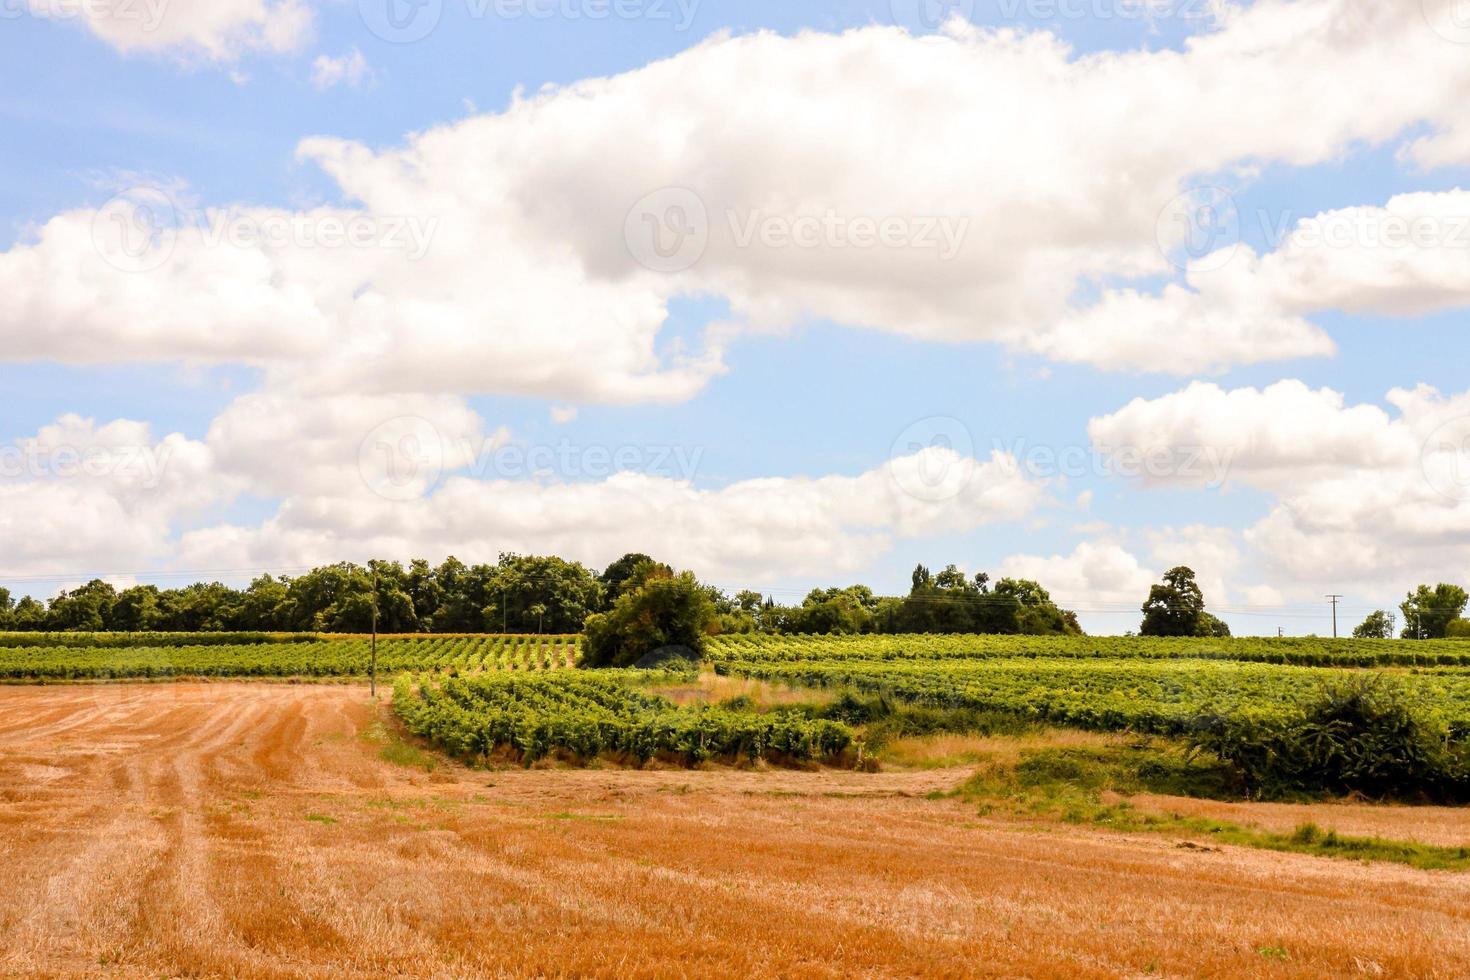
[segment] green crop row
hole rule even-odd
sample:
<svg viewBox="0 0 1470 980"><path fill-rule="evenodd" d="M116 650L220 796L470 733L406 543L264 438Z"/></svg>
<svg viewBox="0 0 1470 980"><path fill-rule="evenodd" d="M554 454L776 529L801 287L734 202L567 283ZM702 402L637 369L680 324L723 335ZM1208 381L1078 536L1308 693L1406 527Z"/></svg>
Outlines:
<svg viewBox="0 0 1470 980"><path fill-rule="evenodd" d="M754 760L773 755L796 760L823 759L841 754L851 744L852 732L842 724L789 712L758 713L713 707L681 707L637 688L636 682L647 679L647 671L561 671L535 675L491 674L435 680L400 678L395 687L394 708L409 729L461 757L480 758L504 750L529 763L557 751L585 760L605 754L623 755L643 762L661 754L689 763L715 758Z"/></svg>
<svg viewBox="0 0 1470 980"><path fill-rule="evenodd" d="M1294 716L1329 684L1363 672L1331 666L1299 666L1249 658L1254 651L1244 643L1239 650L1222 649L1217 641L1199 641L1200 656L1185 658L1186 645L1117 638L1122 655L1105 655L1114 646L1107 638L1089 654L1083 644L1013 637L998 645L993 637L916 637L800 638L776 637L767 642L738 638L715 641L709 655L717 671L798 686L849 688L925 705L999 711L1058 723L1105 730L1129 729L1164 734L1188 734L1204 719L1223 716L1239 719L1278 720ZM1391 670L1397 688L1417 708L1444 721L1453 731L1470 731L1470 672L1452 666ZM1313 648L1301 645L1296 652L1309 656Z"/></svg>
<svg viewBox="0 0 1470 980"><path fill-rule="evenodd" d="M848 661L901 661L950 659L1019 658L1214 660L1304 666L1371 667L1420 667L1453 666L1470 667L1470 642L1462 640L1416 641L1337 639L1309 637L1263 638L1126 637L979 635L950 634L864 635L859 636L735 634L710 640L710 657L718 663L833 660Z"/></svg>
<svg viewBox="0 0 1470 980"><path fill-rule="evenodd" d="M371 665L371 644L368 637L316 638L314 642L268 642L209 645L157 642L149 646L119 646L103 645L0 647L0 679L25 680L148 678L188 676L231 677L365 677ZM576 636L493 635L489 636L394 637L377 641L377 670L382 674L409 672L547 671L576 665L580 645Z"/></svg>

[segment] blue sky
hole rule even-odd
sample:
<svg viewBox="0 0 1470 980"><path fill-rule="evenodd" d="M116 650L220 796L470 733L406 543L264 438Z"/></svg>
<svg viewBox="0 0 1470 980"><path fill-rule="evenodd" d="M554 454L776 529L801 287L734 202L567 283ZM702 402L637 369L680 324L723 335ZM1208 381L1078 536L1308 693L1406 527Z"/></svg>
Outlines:
<svg viewBox="0 0 1470 980"><path fill-rule="evenodd" d="M41 442L155 446L175 432L198 454L163 489L51 473L18 475L9 522L0 519L5 585L46 594L95 573L174 582L195 569L294 568L327 557L361 558L365 526L393 527L371 546L398 557L489 559L500 546L604 562L626 546L663 553L722 584L792 599L811 586L864 581L885 592L904 589L915 562L1039 576L1098 632L1132 628L1143 589L1168 564L1198 549L1202 575L1237 632L1327 630L1324 590L1347 593L1345 617L1393 604L1410 582L1454 576L1463 566L1464 502L1427 492L1418 472L1425 433L1464 415L1465 306L1470 305L1470 241L1393 253L1354 240L1322 259L1284 254L1272 275L1235 278L1250 263L1238 256L1225 274L1136 267L1134 247L1167 197L1192 185L1225 186L1238 216L1239 242L1262 257L1284 250L1272 230L1342 208L1380 208L1397 195L1419 194L1415 210L1454 224L1470 156L1455 142L1453 78L1425 63L1426 88L1386 86L1370 118L1311 141L1300 134L1335 108L1260 86L1254 68L1194 52L1239 87L1238 109L1201 98L1196 112L1144 101L1119 80L1119 132L1075 134L1061 128L1054 154L1097 155L1093 185L1018 154L1021 123L993 105L1050 97L1024 79L998 92L980 72L1007 55L996 29L1057 36L1071 67L1112 52L1188 53L1187 39L1247 32L1308 81L1420 53L1470 64L1470 48L1435 34L1408 3L1402 24L1353 25L1324 1L1260 5L1239 19L1177 16L1204 4L1176 4L1149 21L1098 1L955 4L947 40L912 16L912 4L636 4L642 16L593 18L588 0L559 0L532 17L517 5L446 0L426 36L393 44L374 33L380 2L302 4L311 25L262 41L263 27L193 28L185 5L163 11L183 40L167 43L69 17L10 16L0 25L0 281L33 290L0 307L0 333L51 337L0 363L0 444L21 445L73 414ZM900 156L955 184L921 188L984 213L993 172L1016 181L1008 197L1038 203L1014 228L993 221L969 225L961 260L983 281L996 257L1029 249L1046 258L1035 289L965 293L964 275L932 279L922 264L878 268L869 314L828 290L847 281L857 296L875 267L708 258L676 284L649 287L665 307L653 335L632 332L666 370L680 351L717 348L718 369L628 395L628 378L647 374L594 322L572 353L550 342L547 356L577 362L575 377L530 381L509 341L445 351L442 389L433 366L399 377L401 342L372 354L382 369L335 369L359 326L347 326L330 351L292 360L289 335L269 350L209 349L220 332L221 280L158 279L166 298L201 290L180 321L202 339L137 337L169 301L100 289L86 314L57 313L78 295L58 269L84 277L98 256L65 253L47 223L69 213L87 218L123 188L162 187L182 213L237 206L306 213L319 206L381 213L409 179L349 161L355 192L297 151L315 135L357 143L380 159L410 150L418 133L445 132L456 172L441 184L426 164L414 173L439 208L466 189L575 204L577 185L801 188L810 204L824 180L779 173L818 109L838 141L851 130L906 122L881 101L885 74L964 51L912 114L934 119L932 156L906 144ZM369 501L333 497L332 467L353 483L367 422L445 412L480 435L529 446L639 447L643 466L667 446L698 454L690 489L715 494L754 480L784 481L739 499L682 498L662 483L633 507L604 474L523 473L512 488L448 463L405 507L373 516ZM1085 473L1032 473L1032 488L1001 506L967 487L942 513L910 515L903 505L847 516L848 494L872 495L881 481L815 491L828 479L880 472L905 429L924 419L957 419L983 460L1037 449L1088 453ZM614 77L580 98L638 141L670 121L693 119L730 141L725 163L687 146L644 185L636 155L602 172L582 143L605 137L560 95L519 137L514 93ZM1176 444L1210 442L1233 459L1223 485L1150 481L1100 471L1089 420L1112 416L1110 432ZM1188 324L1164 326L1140 349L1132 331L1137 320L1088 320L1085 335L1043 321L1066 321L1110 289L1193 291ZM874 215L912 208L903 178L856 149L834 147L831 180ZM597 278L597 244L573 220L561 242L494 221L483 232L516 254L577 254L576 286ZM482 274L487 292L522 281L491 256L480 269L464 253L441 273L457 285L397 295L437 299ZM787 40L742 63L749 84L707 85L725 52L762 30ZM650 84L619 100L617 77L675 56L698 93ZM524 141L538 168L486 160L477 118L505 114L495 139ZM1294 10L1346 27L1340 55L1286 30ZM381 405L355 430L332 403L382 380ZM644 302L627 271L589 291L591 309ZM1439 397L1412 418L1384 396L1393 388L1434 387ZM1217 312L1246 310L1241 341L1194 332ZM845 61L827 58L796 35L856 32ZM326 85L317 59L357 55L361 74ZM1110 258L1090 269L1071 241L1083 224ZM575 310L517 322L533 334L554 335ZM760 78L810 67L809 88L794 90ZM1125 145L1159 143L1157 174ZM47 258L48 283L37 285L20 260ZM481 309L464 321L492 335L503 325ZM1058 341L1017 341L1012 329L1035 327ZM320 275L281 267L267 286ZM1182 89L1196 69L1183 58L1170 77ZM1449 134L1431 160L1413 142ZM729 159L747 144L767 146L765 158ZM185 259L140 276L185 276ZM76 533L49 552L35 536ZM1098 73L1094 89L1144 62ZM147 424L97 436L114 419ZM454 520L484 507L469 535ZM1092 354L1057 354L1087 336ZM592 483L584 496L546 491ZM473 234L434 247L465 250Z"/></svg>

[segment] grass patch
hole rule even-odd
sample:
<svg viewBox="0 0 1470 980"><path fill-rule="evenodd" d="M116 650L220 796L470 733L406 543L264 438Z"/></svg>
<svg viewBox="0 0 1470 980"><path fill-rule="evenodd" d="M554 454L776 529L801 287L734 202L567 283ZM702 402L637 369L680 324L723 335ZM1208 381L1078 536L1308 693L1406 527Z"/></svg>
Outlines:
<svg viewBox="0 0 1470 980"><path fill-rule="evenodd" d="M436 756L407 741L386 726L383 721L378 720L362 733L362 740L381 746L378 753L379 758L392 764L409 768L416 768L428 773L432 772L439 762Z"/></svg>
<svg viewBox="0 0 1470 980"><path fill-rule="evenodd" d="M1307 823L1288 833L1264 831L1229 822L1178 814L1141 811L1124 798L1142 793L1238 800L1241 790L1233 770L1225 764L1195 755L1175 743L1155 738L1102 745L1021 749L1018 761L990 763L950 794L979 805L982 814L1000 813L1046 818L1126 832L1149 832L1205 838L1218 843L1335 858L1400 863L1423 869L1470 870L1470 848L1436 846L1407 841L1348 836Z"/></svg>
<svg viewBox="0 0 1470 980"><path fill-rule="evenodd" d="M432 772L437 764L437 760L429 753L399 739L395 739L382 747L378 754L381 759L395 765L421 769L425 772Z"/></svg>
<svg viewBox="0 0 1470 980"><path fill-rule="evenodd" d="M334 818L328 815L315 813L308 813L305 818L306 820L327 825L334 825L339 822Z"/></svg>

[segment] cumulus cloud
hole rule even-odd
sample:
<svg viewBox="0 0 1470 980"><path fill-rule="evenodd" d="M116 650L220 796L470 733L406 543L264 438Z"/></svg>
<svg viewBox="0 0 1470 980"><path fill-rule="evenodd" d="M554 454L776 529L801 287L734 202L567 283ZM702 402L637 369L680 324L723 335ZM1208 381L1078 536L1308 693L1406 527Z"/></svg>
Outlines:
<svg viewBox="0 0 1470 980"><path fill-rule="evenodd" d="M1108 290L1099 303L1061 329L1042 348L1057 359L1127 362L1146 355L1148 341L1173 323L1181 341L1166 355L1203 371L1222 363L1249 363L1253 345L1288 357L1332 354L1332 341L1304 318L1316 312L1335 310L1356 314L1408 317L1470 307L1470 192L1457 190L1396 195L1381 206L1354 206L1314 214L1279 230L1283 239L1277 248L1261 256L1246 245L1229 245L1229 253L1210 253L1189 264L1185 285L1171 284L1155 295L1129 290Z"/></svg>
<svg viewBox="0 0 1470 980"><path fill-rule="evenodd" d="M185 565L248 567L291 566L374 555L456 554L468 560L484 560L503 550L558 554L600 565L630 550L645 550L710 577L761 578L792 574L824 575L861 568L899 539L967 530L1025 516L1045 492L1007 455L969 461L968 478L957 494L939 499L915 498L905 491L904 469L921 466L954 467L965 461L945 450L930 449L854 476L764 478L739 482L717 489L699 489L687 480L632 470L590 481L481 479L452 473L432 492L395 501L343 482L332 495L292 496L260 527L222 525L186 532L178 549Z"/></svg>
<svg viewBox="0 0 1470 980"><path fill-rule="evenodd" d="M1202 178L1269 163L1301 167L1333 159L1354 147L1455 132L1470 60L1426 25L1417 0L1366 7L1355 0L1265 0L1175 50L1075 53L1051 34L956 28L947 41L919 40L898 29L874 27L837 34L720 36L640 69L518 97L503 111L433 128L387 150L326 137L303 140L299 156L324 168L354 205L350 212L241 209L250 220L307 229L268 244L200 233L197 215L139 240L137 214L122 208L99 227L89 211L58 215L0 258L0 334L18 357L239 360L312 379L326 390L522 392L567 401L682 401L718 374L733 330L780 330L813 317L945 343L987 341L1105 368L1191 373L1256 361L1330 354L1332 342L1302 315L1336 298L1289 303L1240 281L1274 277L1272 260L1247 257L1208 274L1194 262L1186 281L1151 295L1129 281L1172 275L1185 229L1168 220L1183 192ZM668 337L669 303L689 294L725 299L733 319L692 340ZM319 226L359 218L370 245L321 246ZM425 231L422 251L383 247L385 226L397 222ZM1418 274L1447 284L1454 264ZM204 208L206 225L230 207ZM1380 303L1407 308L1389 289Z"/></svg>
<svg viewBox="0 0 1470 980"><path fill-rule="evenodd" d="M1120 611L1141 605L1156 575L1141 564L1138 558L1118 541L1080 541L1070 553L1045 556L1029 554L1013 555L1002 561L998 569L998 576L1025 578L1041 582L1061 605L1085 603L1090 611Z"/></svg>
<svg viewBox="0 0 1470 980"><path fill-rule="evenodd" d="M1225 483L1257 488L1272 495L1271 511L1242 535L1264 565L1289 583L1396 588L1422 578L1463 576L1462 549L1470 542L1470 392L1447 396L1428 386L1392 390L1385 396L1394 413L1375 405L1352 405L1332 389L1311 389L1298 381L1284 381L1263 389L1243 388L1229 391L1202 382L1156 400L1137 399L1114 414L1093 420L1088 429L1095 443L1113 453L1126 446L1169 446L1179 459L1206 446L1231 459ZM1162 481L1200 486L1195 478L1175 473Z"/></svg>
<svg viewBox="0 0 1470 980"><path fill-rule="evenodd" d="M711 577L771 578L793 574L825 575L864 567L899 540L965 531L1023 517L1040 505L1048 490L1003 452L979 460L933 446L855 475L750 479L711 489L694 485L699 455L634 454L631 458L610 447L573 447L582 468L570 473L528 458L504 428L493 429L454 396L316 396L287 390L245 394L223 410L201 442L176 434L157 439L146 424L123 420L105 424L69 415L0 450L0 574L19 576L97 568L110 571L179 568L291 568L346 559L456 555L469 560L491 560L502 550L556 554L601 565L629 550L645 550ZM222 510L242 493L275 501L270 516L253 525L221 522Z"/></svg>
<svg viewBox="0 0 1470 980"><path fill-rule="evenodd" d="M146 423L120 419L100 425L93 419L68 414L30 436L0 447L0 575L67 573L79 568L130 569L170 554L181 521L234 494L236 487L215 469L210 448L176 433L157 439Z"/></svg>

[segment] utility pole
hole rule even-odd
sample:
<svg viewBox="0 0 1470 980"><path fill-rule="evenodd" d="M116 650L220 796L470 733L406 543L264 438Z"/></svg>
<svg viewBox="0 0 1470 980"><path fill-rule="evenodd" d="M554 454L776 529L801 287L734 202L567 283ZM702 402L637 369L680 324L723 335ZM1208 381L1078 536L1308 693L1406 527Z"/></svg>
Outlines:
<svg viewBox="0 0 1470 980"><path fill-rule="evenodd" d="M375 566L373 573L373 590L371 612L372 633L371 640L370 693L375 700L376 696L376 646L378 626L378 572Z"/></svg>
<svg viewBox="0 0 1470 980"><path fill-rule="evenodd" d="M1282 626L1278 626L1278 638L1282 638L1284 634Z"/></svg>
<svg viewBox="0 0 1470 980"><path fill-rule="evenodd" d="M1332 609L1332 618L1333 638L1337 638L1338 634L1337 627L1337 608L1338 602L1343 596L1339 594L1330 594L1325 597L1330 601Z"/></svg>

